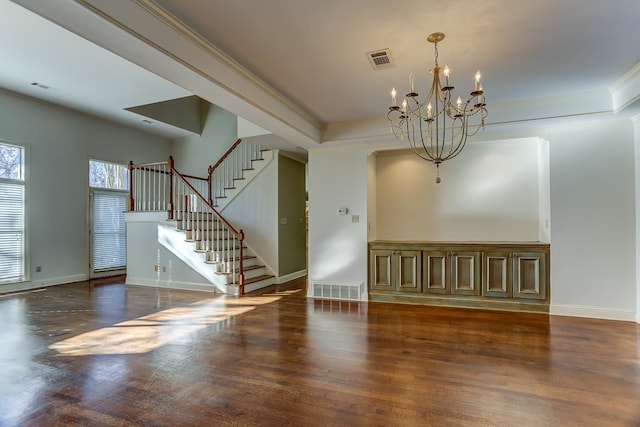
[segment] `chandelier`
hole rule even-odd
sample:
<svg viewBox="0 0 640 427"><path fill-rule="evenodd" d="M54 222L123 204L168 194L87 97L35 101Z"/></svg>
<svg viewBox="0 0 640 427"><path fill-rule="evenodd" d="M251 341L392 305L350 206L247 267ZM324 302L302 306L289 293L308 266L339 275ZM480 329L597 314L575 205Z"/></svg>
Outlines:
<svg viewBox="0 0 640 427"><path fill-rule="evenodd" d="M435 46L435 66L431 70L433 80L429 94L424 101L420 102L414 88L414 76L410 74L409 83L410 89L399 106L397 102L395 86L391 91L392 103L387 116L391 124L391 133L402 141L406 136L415 154L425 160L433 162L436 166L436 183L440 183L439 168L440 164L455 157L463 150L468 136L474 136L480 128L484 128L487 113L483 89L480 80L481 76L479 70L475 76L474 89L467 100L463 101L460 97L453 101L454 86L449 83L450 72L448 67L441 68L438 63L438 43L446 36L440 32L428 35L427 40ZM444 74L444 88L440 79L440 74Z"/></svg>

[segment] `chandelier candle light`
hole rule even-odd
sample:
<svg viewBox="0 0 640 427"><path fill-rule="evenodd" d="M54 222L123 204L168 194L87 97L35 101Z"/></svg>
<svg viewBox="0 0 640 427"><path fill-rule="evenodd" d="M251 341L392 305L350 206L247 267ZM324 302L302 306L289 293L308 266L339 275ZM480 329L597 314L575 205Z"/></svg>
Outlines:
<svg viewBox="0 0 640 427"><path fill-rule="evenodd" d="M388 113L392 134L401 140L406 136L414 153L425 160L433 162L436 166L436 183L440 183L439 168L440 164L455 157L463 150L468 136L474 136L480 128L484 128L487 113L483 88L480 82L481 76L479 70L475 76L474 89L464 103L460 97L453 103L453 86L449 83L450 71L448 67L441 68L438 63L438 43L446 36L440 32L428 35L427 40L435 46L435 67L431 69L433 80L429 94L424 101L420 102L414 88L414 76L410 73L409 80L410 91L405 96L400 106L398 106L395 86L391 92L392 104ZM440 79L440 74L444 74L444 88Z"/></svg>

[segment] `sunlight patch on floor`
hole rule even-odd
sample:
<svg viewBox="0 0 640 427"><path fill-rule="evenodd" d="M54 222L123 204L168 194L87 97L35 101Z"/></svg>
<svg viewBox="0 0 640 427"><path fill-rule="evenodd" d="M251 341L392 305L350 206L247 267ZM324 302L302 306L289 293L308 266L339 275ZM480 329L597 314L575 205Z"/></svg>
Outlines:
<svg viewBox="0 0 640 427"><path fill-rule="evenodd" d="M71 356L128 354L136 354L147 353L164 345L181 339L209 326L217 324L255 309L257 306L272 303L283 297L279 295L232 298L217 298L200 301L186 307L175 307L103 328L75 336L53 344L48 347L62 355Z"/></svg>

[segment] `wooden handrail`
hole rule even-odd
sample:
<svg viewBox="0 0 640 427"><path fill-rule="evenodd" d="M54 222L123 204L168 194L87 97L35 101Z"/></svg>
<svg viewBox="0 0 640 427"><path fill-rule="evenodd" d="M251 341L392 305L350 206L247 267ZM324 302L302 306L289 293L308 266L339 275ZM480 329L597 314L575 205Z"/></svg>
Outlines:
<svg viewBox="0 0 640 427"><path fill-rule="evenodd" d="M169 162L165 161L155 162L139 164L135 164L131 161L129 162L131 170L132 169L137 168L144 168L152 166L166 165Z"/></svg>
<svg viewBox="0 0 640 427"><path fill-rule="evenodd" d="M241 139L237 139L235 143L229 148L215 164L208 167L208 176L207 181L209 197L209 203L213 206L213 188L212 190L213 181L212 176L214 172L224 161L234 150L241 142Z"/></svg>
<svg viewBox="0 0 640 427"><path fill-rule="evenodd" d="M244 240L243 233L238 231L226 220L222 216L197 190L186 180L184 176L174 169L172 169L174 175L175 175L192 191L195 196L209 208L216 217L219 220L230 230L235 237L239 239Z"/></svg>
<svg viewBox="0 0 640 427"><path fill-rule="evenodd" d="M241 142L241 139L237 139L237 140L220 158L216 163L208 168L208 173L210 177L211 175L216 168L226 159Z"/></svg>
<svg viewBox="0 0 640 427"><path fill-rule="evenodd" d="M183 174L182 175L183 177L188 178L194 179L198 180L207 181L207 178L204 178L191 175Z"/></svg>

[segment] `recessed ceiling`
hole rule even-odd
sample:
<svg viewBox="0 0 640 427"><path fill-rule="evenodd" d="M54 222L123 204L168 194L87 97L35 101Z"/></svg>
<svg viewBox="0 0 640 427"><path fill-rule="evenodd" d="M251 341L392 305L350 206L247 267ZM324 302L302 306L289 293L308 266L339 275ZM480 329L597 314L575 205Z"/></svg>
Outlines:
<svg viewBox="0 0 640 427"><path fill-rule="evenodd" d="M488 103L535 98L607 88L640 61L640 2L636 0L614 0L607 2L592 0L541 0L526 2L507 0L406 0L400 3L386 0L327 0L323 1L253 0L230 2L226 0L157 0L160 5L324 123L372 119L385 115L391 87L396 86L401 92L407 88L409 73L415 73L418 92L425 93L429 85L429 70L433 65L433 46L426 41L427 34L442 31L447 36L439 45L439 62L450 67L456 89L464 93L471 90L475 71L481 69ZM373 71L364 53L383 48L390 49L396 65L383 71Z"/></svg>
<svg viewBox="0 0 640 427"><path fill-rule="evenodd" d="M401 5L387 0L331 0L311 2L287 0L251 0L231 2L224 0L124 0L116 7L109 0L62 0L54 6L35 0L14 0L24 6L58 16L57 23L79 9L106 11L129 10L134 3L140 9L160 6L316 120L311 126L321 130L336 124L384 119L390 101L389 92L393 85L402 93L407 88L409 73L415 74L417 92L426 93L430 81L429 69L433 66L433 46L426 41L427 34L441 30L447 36L439 45L439 62L450 67L454 86L462 94L471 90L475 71L480 68L491 118L491 107L504 102L558 96L565 100L576 93L605 91L640 61L640 24L640 3L636 0L613 0L609 2L590 0L544 0L516 3L510 0L405 0ZM0 85L11 90L51 100L97 114L127 120L122 114L124 108L183 97L192 94L74 35L48 33L58 27L4 0L0 10L5 21L0 47L3 62L16 65L0 69ZM169 47L168 34L152 33L146 22L122 16L109 22L128 21L130 35L146 34L148 44ZM393 58L393 66L374 71L365 53L388 48ZM164 73L168 66L155 58L136 62L185 86L174 70ZM127 50L108 42L121 28L92 31L95 40L115 51ZM79 33L89 33L83 20L66 19L65 26ZM321 141L316 132L298 124L295 129L310 140ZM271 114L252 99L243 99L262 118ZM203 83L192 84L191 93L212 101L194 89ZM292 118L280 116L274 128ZM34 82L53 88L48 91L30 84ZM201 57L200 71L210 58ZM230 87L229 93L239 92L238 88ZM265 122L255 122L268 129Z"/></svg>

